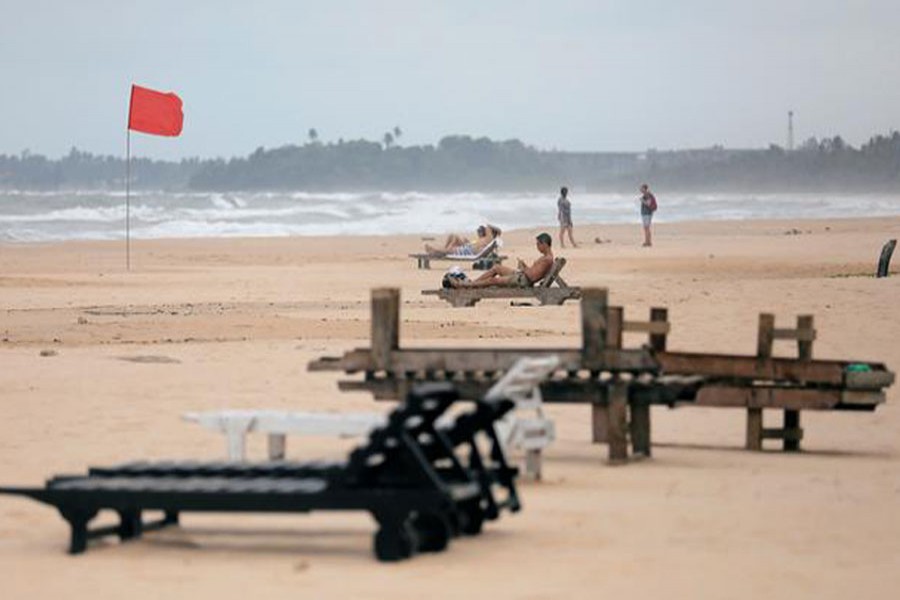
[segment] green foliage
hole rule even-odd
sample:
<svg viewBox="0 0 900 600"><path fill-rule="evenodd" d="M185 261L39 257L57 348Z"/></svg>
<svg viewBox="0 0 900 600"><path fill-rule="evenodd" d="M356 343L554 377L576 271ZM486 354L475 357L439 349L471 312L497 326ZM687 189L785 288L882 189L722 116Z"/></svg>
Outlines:
<svg viewBox="0 0 900 600"><path fill-rule="evenodd" d="M435 145L401 146L397 143L403 132L397 127L385 133L381 142L362 140L321 143L315 129L308 130L309 143L268 149L260 147L247 156L229 159L184 159L177 163L138 158L132 161L132 184L134 188L172 190L266 190L289 189L320 190L548 190L565 183L583 186L592 191L632 191L641 180L669 190L814 191L900 191L900 134L878 135L856 150L839 136L818 140L812 137L792 152L775 145L759 150L729 150L718 146L709 149L635 153L578 153L537 150L517 140L498 141L461 135L446 136ZM19 155L0 155L0 189L124 188L126 166L123 158L95 155L72 148L69 154L55 161L24 151Z"/></svg>

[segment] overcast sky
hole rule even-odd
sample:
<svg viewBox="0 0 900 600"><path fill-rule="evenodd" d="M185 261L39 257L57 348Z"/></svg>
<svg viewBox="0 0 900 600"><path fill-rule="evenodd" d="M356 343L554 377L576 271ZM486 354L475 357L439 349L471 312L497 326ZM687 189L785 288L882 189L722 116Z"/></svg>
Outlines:
<svg viewBox="0 0 900 600"><path fill-rule="evenodd" d="M91 0L0 0L0 153L18 153L24 149L57 157L73 146L96 153L124 155L128 96L131 83L180 94L186 107L183 136L173 139L133 134L133 154L166 158L248 155L254 148L305 142L309 128L316 127L322 140L378 138L396 125L404 131L400 144L436 143L443 135L458 133L502 139L517 138L541 148L586 151L638 150L712 146L757 147L786 142L787 110L794 109L796 137L841 135L855 146L872 135L900 127L900 0L545 0L451 0L447 2L402 0L107 1Z"/></svg>

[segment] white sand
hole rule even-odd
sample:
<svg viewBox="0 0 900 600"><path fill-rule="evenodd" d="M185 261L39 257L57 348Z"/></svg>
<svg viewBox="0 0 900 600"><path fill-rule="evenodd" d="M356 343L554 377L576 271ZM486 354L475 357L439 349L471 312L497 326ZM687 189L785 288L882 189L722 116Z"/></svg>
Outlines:
<svg viewBox="0 0 900 600"><path fill-rule="evenodd" d="M653 410L654 459L621 467L606 466L606 447L591 445L587 407L551 406L561 439L547 454L544 483L522 485L524 511L490 524L479 538L454 540L448 551L393 565L379 564L370 553L374 523L364 514L317 513L306 516L184 515L182 528L148 534L136 543L94 542L85 556L67 556L67 526L54 511L24 499L0 496L0 586L2 598L46 598L275 597L460 597L796 598L891 597L900 585L900 401L896 385L875 413L803 413L804 453L743 452L743 412L689 408ZM418 291L439 285L441 270L419 271L406 254L422 247L418 236L403 237L138 241L133 245L133 272L123 272L123 244L0 245L0 484L41 484L46 476L137 458L222 458L225 446L221 438L178 419L186 411L230 407L387 411L365 394L342 394L336 388L337 374L306 373L307 361L368 344L368 289L385 284L403 287L402 345L579 345L578 305L511 309L507 301L485 301L470 309L455 309ZM582 248L562 252L569 260L565 276L574 285L610 287L611 302L625 306L628 318L644 318L650 306L668 306L673 327L670 349L753 354L758 312L775 312L780 326L790 326L800 312L816 315L815 357L880 361L900 368L900 277L871 278L882 243L900 232L900 218L797 222L689 223L658 227L655 248L641 249L638 227L578 227ZM341 456L353 442L322 439L290 439L289 456ZM514 256L533 257L533 230L507 233L505 250ZM249 452L262 458L265 440L253 437ZM792 345L778 341L775 354L792 355ZM121 360L162 356L174 361Z"/></svg>

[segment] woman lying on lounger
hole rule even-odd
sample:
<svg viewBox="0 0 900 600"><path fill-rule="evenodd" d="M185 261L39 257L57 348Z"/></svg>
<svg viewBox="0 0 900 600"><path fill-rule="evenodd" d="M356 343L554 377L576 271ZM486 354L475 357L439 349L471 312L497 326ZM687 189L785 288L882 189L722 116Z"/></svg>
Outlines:
<svg viewBox="0 0 900 600"><path fill-rule="evenodd" d="M536 247L541 256L529 266L520 259L516 270L499 265L494 266L476 279L471 281L461 281L455 278L450 279L451 285L455 288L502 287L516 287L529 288L545 277L552 267L554 262L552 251L552 237L546 233L541 233L536 238Z"/></svg>
<svg viewBox="0 0 900 600"><path fill-rule="evenodd" d="M477 240L473 242L457 234L450 234L442 247L437 247L426 244L425 247L426 251L431 257L438 258L442 258L449 255L464 256L475 256L502 233L498 227L489 224L487 225L480 225L477 229Z"/></svg>

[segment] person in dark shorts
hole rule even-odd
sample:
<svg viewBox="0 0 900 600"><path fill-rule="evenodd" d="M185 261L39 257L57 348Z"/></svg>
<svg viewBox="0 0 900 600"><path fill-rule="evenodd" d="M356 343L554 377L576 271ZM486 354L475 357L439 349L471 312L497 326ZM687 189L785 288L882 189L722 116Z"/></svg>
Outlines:
<svg viewBox="0 0 900 600"><path fill-rule="evenodd" d="M644 234L644 241L643 246L648 247L652 246L652 241L651 226L653 215L657 209L657 202L655 197L650 190L648 185L645 183L640 186L641 197L640 200L640 206L641 216Z"/></svg>
<svg viewBox="0 0 900 600"><path fill-rule="evenodd" d="M496 265L474 280L470 281L462 281L454 279L450 282L452 286L457 288L484 287L516 287L529 288L545 277L552 267L554 260L552 252L552 237L546 233L541 233L536 238L536 247L541 256L530 265L519 259L516 270L500 265Z"/></svg>
<svg viewBox="0 0 900 600"><path fill-rule="evenodd" d="M557 203L558 209L558 218L560 226L559 235L560 246L565 249L564 235L567 231L572 247L578 247L573 237L573 225L571 213L571 202L568 198L568 188L563 186L560 190L560 196Z"/></svg>

